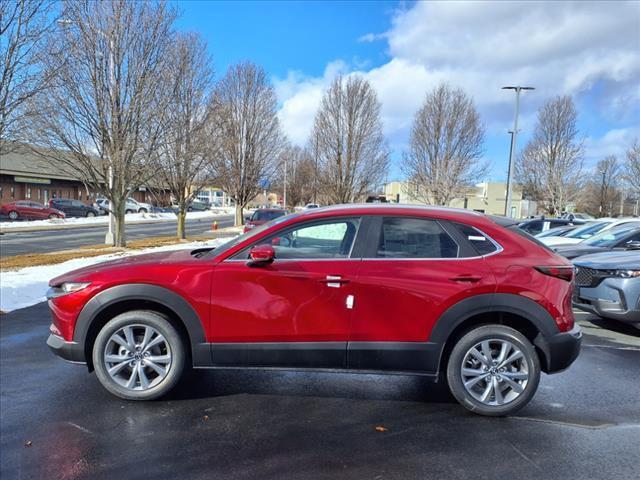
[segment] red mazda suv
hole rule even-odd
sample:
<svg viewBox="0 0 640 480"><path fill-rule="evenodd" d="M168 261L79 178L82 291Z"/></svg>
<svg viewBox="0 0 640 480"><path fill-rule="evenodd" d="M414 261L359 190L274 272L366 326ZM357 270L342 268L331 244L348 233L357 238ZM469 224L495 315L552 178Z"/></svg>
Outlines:
<svg viewBox="0 0 640 480"><path fill-rule="evenodd" d="M574 321L571 305L573 268L570 263L518 229L514 221L458 209L383 205L343 205L310 210L275 219L219 247L146 254L107 262L73 271L51 280L48 296L53 319L47 344L60 356L73 362L85 363L109 392L128 400L156 399L173 388L187 367L326 369L356 372L371 371L422 375L435 381L446 381L453 395L466 408L477 413L496 416L509 414L526 405L537 389L541 371L551 373L566 369L580 353L581 331Z"/></svg>

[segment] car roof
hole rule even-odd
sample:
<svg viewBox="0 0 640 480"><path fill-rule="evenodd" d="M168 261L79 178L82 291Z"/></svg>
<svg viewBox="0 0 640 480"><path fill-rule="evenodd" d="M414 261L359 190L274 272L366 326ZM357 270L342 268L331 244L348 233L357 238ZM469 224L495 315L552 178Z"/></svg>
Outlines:
<svg viewBox="0 0 640 480"><path fill-rule="evenodd" d="M401 214L421 213L422 214L437 213L444 214L449 213L466 215L477 218L485 216L484 214L470 210L460 208L437 206L416 205L408 204L365 203L357 204L342 204L320 207L311 212L304 212L300 215L314 215L321 212L329 214L333 213L364 214L382 214L386 213Z"/></svg>

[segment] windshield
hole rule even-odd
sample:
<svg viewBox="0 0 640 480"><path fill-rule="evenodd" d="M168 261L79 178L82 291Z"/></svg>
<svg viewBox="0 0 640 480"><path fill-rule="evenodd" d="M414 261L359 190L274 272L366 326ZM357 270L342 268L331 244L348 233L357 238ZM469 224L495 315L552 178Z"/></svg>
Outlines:
<svg viewBox="0 0 640 480"><path fill-rule="evenodd" d="M299 215L297 212L289 215L282 215L275 219L259 226L251 230L232 239L204 255L202 258L210 258L214 256L217 256L234 247L242 242L255 236L272 226L276 225Z"/></svg>
<svg viewBox="0 0 640 480"><path fill-rule="evenodd" d="M569 232L575 228L574 226L563 226L557 227L540 233L536 235L536 238L541 238L555 236L565 236Z"/></svg>
<svg viewBox="0 0 640 480"><path fill-rule="evenodd" d="M589 238L602 230L602 229L611 222L594 222L578 228L566 235L566 238L574 238L585 239Z"/></svg>
<svg viewBox="0 0 640 480"><path fill-rule="evenodd" d="M631 223L633 224L628 224L602 232L582 242L581 245L604 247L613 246L618 241L625 237L630 233L636 230L639 230L640 223Z"/></svg>
<svg viewBox="0 0 640 480"><path fill-rule="evenodd" d="M269 221L274 219L285 215L287 211L281 210L256 210L253 214L250 220L253 221Z"/></svg>

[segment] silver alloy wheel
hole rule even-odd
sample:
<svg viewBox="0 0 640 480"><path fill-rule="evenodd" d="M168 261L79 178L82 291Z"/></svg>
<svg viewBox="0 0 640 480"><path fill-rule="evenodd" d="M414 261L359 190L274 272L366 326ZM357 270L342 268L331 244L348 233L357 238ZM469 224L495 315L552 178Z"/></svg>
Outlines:
<svg viewBox="0 0 640 480"><path fill-rule="evenodd" d="M509 341L502 339L487 339L478 343L468 350L464 357L461 368L462 379L465 390L476 400L486 405L495 406L500 406L511 402L518 398L525 390L529 380L529 364L522 351Z"/></svg>
<svg viewBox="0 0 640 480"><path fill-rule="evenodd" d="M152 388L159 384L167 375L172 365L172 355L170 346L164 336L154 328L147 325L131 324L123 327L112 334L105 347L103 358L106 371L115 382L125 388L138 391Z"/></svg>

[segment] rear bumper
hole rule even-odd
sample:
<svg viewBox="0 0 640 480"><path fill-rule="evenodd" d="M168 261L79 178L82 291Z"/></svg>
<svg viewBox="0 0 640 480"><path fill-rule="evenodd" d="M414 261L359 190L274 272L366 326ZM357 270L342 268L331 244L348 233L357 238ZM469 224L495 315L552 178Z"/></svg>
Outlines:
<svg viewBox="0 0 640 480"><path fill-rule="evenodd" d="M562 371L568 368L576 359L579 355L582 337L582 331L579 325L575 324L572 330L568 332L562 332L549 336L544 336L540 335L533 341L537 348L544 353L543 370L547 373L554 373Z"/></svg>
<svg viewBox="0 0 640 480"><path fill-rule="evenodd" d="M78 363L82 364L86 363L83 347L75 342L67 342L61 337L54 334L50 334L46 343L53 353L67 361L74 363Z"/></svg>

